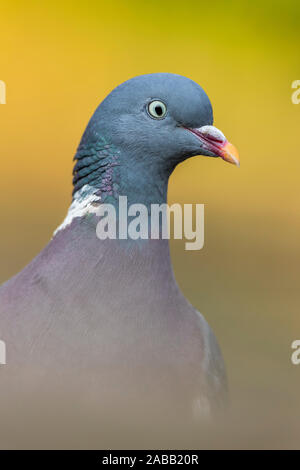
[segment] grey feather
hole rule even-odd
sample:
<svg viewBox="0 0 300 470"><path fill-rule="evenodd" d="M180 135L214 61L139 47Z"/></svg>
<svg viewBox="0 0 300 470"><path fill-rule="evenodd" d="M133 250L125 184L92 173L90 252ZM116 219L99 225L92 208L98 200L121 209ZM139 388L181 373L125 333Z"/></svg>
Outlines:
<svg viewBox="0 0 300 470"><path fill-rule="evenodd" d="M58 387L86 398L93 395L98 406L103 409L112 408L116 415L130 403L136 412L140 403L143 410L172 410L192 420L195 402L203 406L203 414L223 405L226 400L226 381L224 364L217 342L204 317L191 306L178 289L172 270L167 240L112 240L100 241L96 236L97 216L89 214L73 219L71 224L58 232L46 248L20 273L0 287L0 336L7 344L7 365L1 368L1 388L9 391L21 381L23 389L37 391L46 383L46 400L50 408L52 392ZM87 183L103 201L106 196L114 199L120 194L127 195L129 203L138 202L147 205L166 202L168 179L175 166L186 158L203 152L195 138L183 130L185 126L199 127L212 124L212 109L208 98L200 86L186 78L169 74L153 74L132 79L114 90L97 109L84 134L75 158L76 162L74 172L75 195ZM163 120L155 120L148 117L145 107L150 99L160 99L168 104L168 116Z"/></svg>

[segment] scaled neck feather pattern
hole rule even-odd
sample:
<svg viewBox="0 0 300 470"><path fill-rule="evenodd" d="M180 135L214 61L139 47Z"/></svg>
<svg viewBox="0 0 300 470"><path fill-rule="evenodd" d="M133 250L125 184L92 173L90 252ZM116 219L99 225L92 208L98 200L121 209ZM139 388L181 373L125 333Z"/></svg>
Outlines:
<svg viewBox="0 0 300 470"><path fill-rule="evenodd" d="M110 144L102 137L99 137L96 143L81 143L74 157L76 163L73 170L73 183L74 187L73 192L73 196L86 185L93 187L98 189L98 196L102 196L102 202L107 197L117 195L119 188L119 177L115 168L119 166L119 157L120 151Z"/></svg>
<svg viewBox="0 0 300 470"><path fill-rule="evenodd" d="M81 142L74 157L76 162L73 171L73 199L66 217L61 225L54 231L54 237L59 231L64 229L72 223L73 219L84 216L87 214L96 214L98 207L100 203L114 203L117 199L119 192L119 157L120 151L110 144L101 136L96 142L89 144Z"/></svg>
<svg viewBox="0 0 300 470"><path fill-rule="evenodd" d="M88 214L96 214L100 203L113 204L118 211L119 196L127 196L128 205L139 203L145 205L149 210L152 204L161 204L166 202L169 173L163 166L159 166L158 158L132 158L133 153L126 153L108 142L105 138L101 137L97 132L93 139L82 139L74 158L76 162L73 172L73 200L66 217L62 224L58 227L54 234L70 225L75 218L83 217Z"/></svg>

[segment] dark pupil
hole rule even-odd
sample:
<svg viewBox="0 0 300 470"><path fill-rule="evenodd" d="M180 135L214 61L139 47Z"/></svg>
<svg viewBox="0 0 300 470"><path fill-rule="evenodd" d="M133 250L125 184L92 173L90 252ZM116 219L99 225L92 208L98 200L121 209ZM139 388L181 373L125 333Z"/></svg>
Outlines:
<svg viewBox="0 0 300 470"><path fill-rule="evenodd" d="M157 106L156 105L155 110L158 116L161 116L163 114L163 110L161 106Z"/></svg>

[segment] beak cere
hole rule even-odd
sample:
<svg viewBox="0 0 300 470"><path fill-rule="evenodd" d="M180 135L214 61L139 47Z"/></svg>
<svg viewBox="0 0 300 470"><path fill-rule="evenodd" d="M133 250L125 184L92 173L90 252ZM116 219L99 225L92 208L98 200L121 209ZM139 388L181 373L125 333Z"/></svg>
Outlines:
<svg viewBox="0 0 300 470"><path fill-rule="evenodd" d="M229 143L224 135L220 130L213 126L203 126L199 128L188 128L188 130L197 136L202 143L204 149L214 154L215 156L220 157L224 160L235 165L240 166L239 156L236 148L230 143Z"/></svg>

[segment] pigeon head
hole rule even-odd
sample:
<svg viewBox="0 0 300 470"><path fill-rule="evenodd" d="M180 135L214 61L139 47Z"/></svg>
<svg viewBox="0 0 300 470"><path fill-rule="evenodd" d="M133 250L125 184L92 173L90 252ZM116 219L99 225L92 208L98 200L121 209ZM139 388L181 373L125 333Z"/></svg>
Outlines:
<svg viewBox="0 0 300 470"><path fill-rule="evenodd" d="M228 142L223 133L213 126L213 113L210 101L203 89L195 82L183 76L165 73L141 75L122 84L112 91L98 107L88 125L75 156L76 164L74 170L74 194L86 185L98 190L102 196L113 196L117 194L132 195L138 200L138 195L152 193L152 202L163 199L169 176L177 164L192 156L200 155L221 158L231 163L239 164L237 150Z"/></svg>

